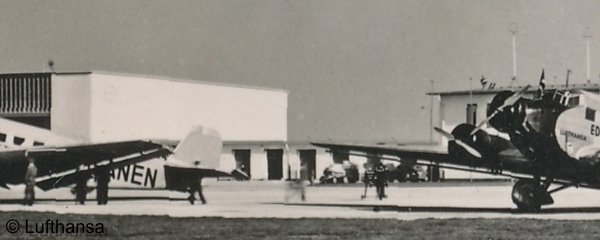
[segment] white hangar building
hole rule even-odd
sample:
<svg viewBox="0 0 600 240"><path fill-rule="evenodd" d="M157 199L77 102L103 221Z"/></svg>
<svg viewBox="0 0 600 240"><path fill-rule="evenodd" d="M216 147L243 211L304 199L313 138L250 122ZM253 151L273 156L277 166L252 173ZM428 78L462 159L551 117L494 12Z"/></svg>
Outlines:
<svg viewBox="0 0 600 240"><path fill-rule="evenodd" d="M500 87L491 89L482 89L451 91L431 92L426 94L434 96L438 96L439 122L435 125L440 127L445 131L450 132L458 125L462 123L478 124L487 118L487 110L491 101L497 93L504 91L519 91L524 87ZM598 92L599 88L599 84L591 84L569 84L569 86L561 85L547 85L545 90L555 90L578 89L593 92ZM503 178L490 175L465 172L445 169L445 179L475 178ZM578 104L580 100L580 96L575 94L555 96L565 104ZM533 86L525 93L524 97L532 98L538 89L538 86ZM438 134L434 134L434 140L443 146L447 146L447 141Z"/></svg>
<svg viewBox="0 0 600 240"><path fill-rule="evenodd" d="M289 177L288 157L284 157L286 151L288 94L283 90L228 85L196 81L128 75L96 71L92 72L60 73L26 73L0 74L0 116L9 119L48 129L59 134L90 143L143 139L180 140L194 127L200 125L218 130L224 142L221 164L221 169L230 169L243 168L252 179L285 179Z"/></svg>

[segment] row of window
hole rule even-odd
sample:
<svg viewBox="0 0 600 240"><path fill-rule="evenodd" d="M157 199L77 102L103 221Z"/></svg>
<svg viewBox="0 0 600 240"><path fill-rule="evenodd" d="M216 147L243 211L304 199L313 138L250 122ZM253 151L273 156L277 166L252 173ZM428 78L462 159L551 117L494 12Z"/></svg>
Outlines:
<svg viewBox="0 0 600 240"><path fill-rule="evenodd" d="M0 113L40 113L49 112L51 107L51 87L50 74L10 74L6 75L0 75Z"/></svg>

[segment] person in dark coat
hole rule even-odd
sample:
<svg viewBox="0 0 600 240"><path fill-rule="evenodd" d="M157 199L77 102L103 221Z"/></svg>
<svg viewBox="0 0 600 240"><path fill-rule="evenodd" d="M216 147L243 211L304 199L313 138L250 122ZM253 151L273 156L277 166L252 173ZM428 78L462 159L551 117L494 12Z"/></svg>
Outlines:
<svg viewBox="0 0 600 240"><path fill-rule="evenodd" d="M387 185L387 169L381 162L376 165L375 170L375 178L374 180L378 197L380 200L387 197L385 194L385 188Z"/></svg>
<svg viewBox="0 0 600 240"><path fill-rule="evenodd" d="M106 205L108 201L108 193L109 187L108 187L110 180L111 176L110 171L101 170L101 171L96 172L95 177L97 184L97 199L98 205Z"/></svg>
<svg viewBox="0 0 600 240"><path fill-rule="evenodd" d="M194 205L194 201L196 200L195 195L196 191L197 192L199 196L202 203L202 204L206 204L207 202L203 194L202 183L203 176L194 174L195 173L189 173L191 174L187 177L190 179L189 186L189 191L190 195L188 198L190 204ZM195 161L194 164L197 167L199 167L201 163L199 162L201 161Z"/></svg>
<svg viewBox="0 0 600 240"><path fill-rule="evenodd" d="M196 201L195 194L197 192L199 196L202 203L202 204L206 204L207 202L203 194L202 185L202 177L199 178L195 179L194 179L190 181L189 187L189 191L190 195L188 198L188 199L193 206L194 204L195 199Z"/></svg>
<svg viewBox="0 0 600 240"><path fill-rule="evenodd" d="M74 189L76 197L76 201L80 204L84 205L86 200L88 191L87 184L88 179L89 181L90 176L89 174L81 173L77 175L76 176L75 183L76 185Z"/></svg>
<svg viewBox="0 0 600 240"><path fill-rule="evenodd" d="M30 206L34 204L35 198L35 188L37 172L37 168L34 163L33 159L29 159L29 163L25 176L25 181L26 185L25 192L25 204Z"/></svg>

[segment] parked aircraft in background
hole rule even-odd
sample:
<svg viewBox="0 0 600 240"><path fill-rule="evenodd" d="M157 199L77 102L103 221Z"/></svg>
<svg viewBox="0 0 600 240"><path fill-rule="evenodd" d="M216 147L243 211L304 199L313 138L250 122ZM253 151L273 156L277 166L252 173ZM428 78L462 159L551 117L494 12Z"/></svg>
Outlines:
<svg viewBox="0 0 600 240"><path fill-rule="evenodd" d="M600 189L600 118L595 115L600 106L600 96L586 91L573 89L544 90L542 73L540 90L535 98L531 99L522 97L529 85L518 92L505 91L497 94L491 101L487 119L477 126L469 124L459 124L450 133L438 128L434 129L449 140L447 149L433 146L418 148L394 146L320 143L311 143L319 147L327 148L331 151L361 156L374 157L382 155L381 159L388 159L403 162L418 162L425 165L483 173L509 176L518 180L512 189L512 200L520 210L537 211L542 205L553 204L551 194L572 186ZM552 183L558 187L550 189Z"/></svg>
<svg viewBox="0 0 600 240"><path fill-rule="evenodd" d="M103 143L85 143L56 134L48 130L0 118L0 186L8 189L9 185L24 184L29 161L33 160L34 164L37 169L36 186L45 191L60 187L71 186L82 179L86 182L93 176L103 172L112 174L113 180L110 185L118 184L119 180L124 180L135 186L156 187L163 187L171 190L186 191L191 181L195 181L203 177L228 176L228 173L217 170L221 153L222 143L220 136L216 131L199 127L190 132L177 146L174 150L165 145L150 141L130 141ZM149 169L140 164L150 160L163 162L161 168ZM86 191L86 187L82 189L74 188L78 191Z"/></svg>

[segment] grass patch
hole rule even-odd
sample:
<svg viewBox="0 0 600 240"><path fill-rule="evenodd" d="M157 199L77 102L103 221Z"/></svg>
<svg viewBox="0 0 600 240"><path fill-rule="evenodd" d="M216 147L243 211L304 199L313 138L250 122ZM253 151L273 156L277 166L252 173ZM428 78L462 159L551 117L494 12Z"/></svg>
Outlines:
<svg viewBox="0 0 600 240"><path fill-rule="evenodd" d="M566 220L499 219L428 219L409 221L382 219L270 219L266 218L256 219L196 218L173 218L165 216L126 216L104 215L84 215L29 212L1 212L0 220L3 225L10 219L18 220L22 228L26 219L31 223L45 223L47 219L56 220L64 224L71 222L94 223L103 223L106 233L103 235L91 235L95 237L107 237L111 238L126 237L186 239L190 238L211 239L401 239L518 239L593 239L600 235L600 221ZM0 229L0 238L10 238L15 237L4 229ZM69 235L41 235L42 237L49 236L69 237ZM22 237L39 236L25 233ZM72 237L78 237L87 235L78 235Z"/></svg>

